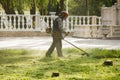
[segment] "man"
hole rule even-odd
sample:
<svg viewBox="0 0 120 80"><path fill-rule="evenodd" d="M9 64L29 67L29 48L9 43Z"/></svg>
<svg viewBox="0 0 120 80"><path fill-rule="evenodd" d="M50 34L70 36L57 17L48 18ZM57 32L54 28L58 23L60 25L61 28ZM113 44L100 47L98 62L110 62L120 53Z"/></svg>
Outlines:
<svg viewBox="0 0 120 80"><path fill-rule="evenodd" d="M57 54L58 52L58 57L63 57L62 50L62 39L64 39L63 34L67 35L68 34L64 31L63 26L63 20L64 20L68 17L68 13L67 13L63 11L63 12L60 13L58 17L54 20L53 25L52 34L53 40L52 44L48 50L46 54L46 57L50 57L52 53L56 46Z"/></svg>

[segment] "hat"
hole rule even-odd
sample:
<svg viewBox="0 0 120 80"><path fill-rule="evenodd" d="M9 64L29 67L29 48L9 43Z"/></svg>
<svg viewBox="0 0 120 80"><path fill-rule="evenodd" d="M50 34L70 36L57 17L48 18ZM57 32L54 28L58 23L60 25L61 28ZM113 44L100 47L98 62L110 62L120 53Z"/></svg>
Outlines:
<svg viewBox="0 0 120 80"><path fill-rule="evenodd" d="M61 15L65 14L63 15L68 16L68 13L65 11L63 11L59 14Z"/></svg>

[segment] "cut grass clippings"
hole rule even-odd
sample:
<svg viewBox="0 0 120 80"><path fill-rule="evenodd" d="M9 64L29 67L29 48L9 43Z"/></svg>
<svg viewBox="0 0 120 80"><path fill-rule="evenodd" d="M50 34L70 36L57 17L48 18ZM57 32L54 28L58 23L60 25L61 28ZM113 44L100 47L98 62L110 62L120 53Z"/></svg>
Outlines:
<svg viewBox="0 0 120 80"><path fill-rule="evenodd" d="M49 58L45 57L45 52L47 51L35 50L31 50L17 49L19 50L13 49L8 49L0 50L0 80L119 80L120 78L120 50L112 50L94 49L86 49L86 51L91 55L88 57L80 55L83 53L78 50L73 48L66 48L68 49L63 49L63 53L65 57L61 58L57 57L56 51L53 52L52 57ZM110 60L109 59L113 61L113 66L103 66L103 62L106 60ZM53 72L55 72L61 74L57 77L51 77L51 76Z"/></svg>

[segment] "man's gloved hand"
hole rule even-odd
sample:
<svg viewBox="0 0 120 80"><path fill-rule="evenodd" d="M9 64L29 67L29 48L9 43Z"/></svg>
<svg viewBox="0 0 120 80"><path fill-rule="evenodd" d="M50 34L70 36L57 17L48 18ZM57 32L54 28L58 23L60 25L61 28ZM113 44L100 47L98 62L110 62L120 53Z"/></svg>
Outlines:
<svg viewBox="0 0 120 80"><path fill-rule="evenodd" d="M67 36L69 36L67 35L71 32L64 32L63 36L62 34L62 39L63 39Z"/></svg>
<svg viewBox="0 0 120 80"><path fill-rule="evenodd" d="M50 34L52 30L51 27L47 27L46 29L46 33Z"/></svg>
<svg viewBox="0 0 120 80"><path fill-rule="evenodd" d="M70 32L67 32L66 31L65 36L68 36Z"/></svg>

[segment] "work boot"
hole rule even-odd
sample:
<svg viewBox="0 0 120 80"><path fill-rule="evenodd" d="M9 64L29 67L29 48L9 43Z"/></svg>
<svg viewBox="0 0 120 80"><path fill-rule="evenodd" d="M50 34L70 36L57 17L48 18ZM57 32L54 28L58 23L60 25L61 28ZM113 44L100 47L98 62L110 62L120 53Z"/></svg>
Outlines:
<svg viewBox="0 0 120 80"><path fill-rule="evenodd" d="M51 55L46 54L46 57L51 57Z"/></svg>
<svg viewBox="0 0 120 80"><path fill-rule="evenodd" d="M62 55L58 55L58 57L65 57Z"/></svg>

